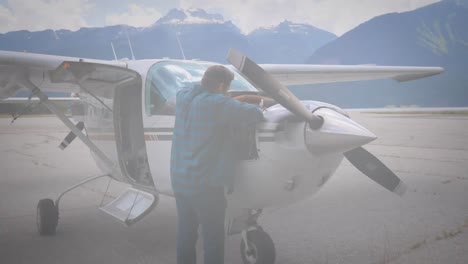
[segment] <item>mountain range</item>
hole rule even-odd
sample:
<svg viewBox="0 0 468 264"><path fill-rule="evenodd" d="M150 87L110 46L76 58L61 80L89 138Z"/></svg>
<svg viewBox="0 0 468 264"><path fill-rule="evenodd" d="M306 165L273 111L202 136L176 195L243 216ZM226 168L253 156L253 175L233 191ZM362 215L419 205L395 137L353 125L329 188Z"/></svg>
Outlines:
<svg viewBox="0 0 468 264"><path fill-rule="evenodd" d="M201 9L173 9L149 27L138 28L122 25L97 28L83 28L74 32L66 30L47 30L38 32L18 31L0 34L0 50L20 51L102 59L115 59L111 47L112 42L118 58L131 57L127 36L131 41L136 59L167 57L181 59L184 54L187 59L198 59L226 63L225 58L227 51L232 47L238 49L259 63L362 64L428 66L443 66L446 73L425 79L406 83L397 83L393 81L373 81L291 87L292 91L301 98L325 101L347 108L380 107L391 105L416 105L428 107L437 106L468 106L468 75L466 71L468 64L468 0L446 0L408 12L384 14L363 23L340 37L309 25L284 21L275 27L260 28L246 35L238 27L218 14L211 14ZM178 44L183 48L183 54Z"/></svg>
<svg viewBox="0 0 468 264"><path fill-rule="evenodd" d="M124 25L111 26L98 28L83 28L74 32L66 30L48 30L37 32L19 31L0 34L0 50L21 51L102 59L114 59L111 43L113 43L118 58L131 58L127 35L131 41L136 59L162 58L166 57L178 59L182 58L180 44L187 59L198 59L226 63L225 57L229 48L234 47L244 52L261 63L278 62L302 63L318 48L335 39L336 35L306 24L299 24L285 21L275 27L259 29L249 34L244 34L230 21L226 21L220 14L210 14L201 9L172 9L152 25L148 27L137 28Z"/></svg>

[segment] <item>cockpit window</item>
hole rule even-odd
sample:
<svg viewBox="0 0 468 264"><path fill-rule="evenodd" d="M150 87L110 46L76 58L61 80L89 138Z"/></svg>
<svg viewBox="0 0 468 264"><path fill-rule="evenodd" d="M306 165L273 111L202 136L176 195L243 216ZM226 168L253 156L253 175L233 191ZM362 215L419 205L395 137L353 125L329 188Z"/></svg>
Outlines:
<svg viewBox="0 0 468 264"><path fill-rule="evenodd" d="M167 61L156 63L149 69L147 77L145 90L146 96L145 102L147 115L174 115L175 109L175 97L178 91L185 88L193 88L196 84L200 84L203 75L207 68L213 64L197 62L188 62ZM232 67L228 67L235 73L235 77L231 84L230 91L244 91L257 92L257 90Z"/></svg>

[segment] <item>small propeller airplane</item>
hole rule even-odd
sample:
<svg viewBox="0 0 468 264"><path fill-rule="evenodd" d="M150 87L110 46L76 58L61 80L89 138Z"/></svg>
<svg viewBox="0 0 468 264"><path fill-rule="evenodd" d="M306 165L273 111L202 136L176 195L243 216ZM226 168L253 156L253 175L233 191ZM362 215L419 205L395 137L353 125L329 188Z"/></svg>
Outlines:
<svg viewBox="0 0 468 264"><path fill-rule="evenodd" d="M215 63L190 60L98 60L16 52L0 51L0 99L12 100L18 90L27 89L71 130L59 147L65 149L75 138L79 138L89 149L102 174L89 177L61 193L57 199L41 199L37 207L37 227L40 235L54 235L59 220L59 203L63 195L83 184L105 176L129 185L122 194L100 209L130 226L149 213L158 203L159 195L173 196L169 172L171 141L173 137L175 96L180 89L192 87L200 82L206 68ZM401 195L405 192L405 185L393 172L362 146L376 139L374 134L351 119L343 109L333 105L316 101L300 101L285 86L294 85L380 79L388 78L400 81L408 81L443 73L443 67L421 67L317 65L279 65L270 64L258 65L238 51L231 48L227 58L235 75L229 95L235 97L248 95L254 97L267 96L276 102L264 110L265 120L246 138L242 153L241 162L237 165L234 191L227 196L228 201L226 231L228 235L241 234L241 256L244 263L271 264L275 262L275 246L269 235L262 229L257 220L264 208L288 205L315 194L330 178L345 157L364 174L391 192ZM84 115L69 118L45 92L66 92L79 94L79 101Z"/></svg>

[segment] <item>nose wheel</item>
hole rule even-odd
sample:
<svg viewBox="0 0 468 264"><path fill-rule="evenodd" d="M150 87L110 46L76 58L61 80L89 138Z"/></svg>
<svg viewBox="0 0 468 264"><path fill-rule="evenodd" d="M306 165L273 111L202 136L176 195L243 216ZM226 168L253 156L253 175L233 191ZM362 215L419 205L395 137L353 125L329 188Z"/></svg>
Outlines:
<svg viewBox="0 0 468 264"><path fill-rule="evenodd" d="M276 256L275 247L273 242L271 238L267 233L260 229L248 230L245 236L243 236L247 239L242 239L241 244L241 253L242 259L244 264L274 264Z"/></svg>
<svg viewBox="0 0 468 264"><path fill-rule="evenodd" d="M36 221L38 232L41 236L50 236L55 235L56 229L58 222L58 208L55 204L53 200L49 199L43 199L38 202L37 209Z"/></svg>

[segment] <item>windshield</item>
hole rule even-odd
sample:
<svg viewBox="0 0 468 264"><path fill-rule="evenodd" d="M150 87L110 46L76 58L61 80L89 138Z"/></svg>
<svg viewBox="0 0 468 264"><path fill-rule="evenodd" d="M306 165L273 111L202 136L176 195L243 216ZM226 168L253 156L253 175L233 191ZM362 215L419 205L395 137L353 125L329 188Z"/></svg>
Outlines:
<svg viewBox="0 0 468 264"><path fill-rule="evenodd" d="M178 91L184 88L191 88L200 83L204 73L208 67L215 64L192 61L165 61L163 62L156 63L149 69L146 81L146 104L147 114L164 114L163 110L165 105L175 101L175 97ZM232 67L228 66L228 67L235 75L234 80L231 82L230 91L258 92L259 91L245 79Z"/></svg>

